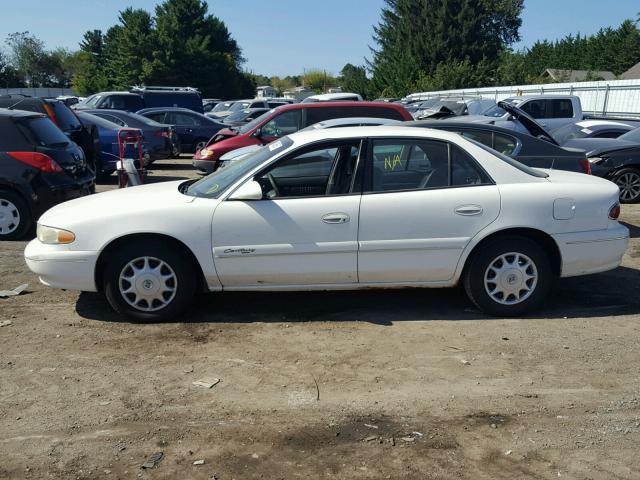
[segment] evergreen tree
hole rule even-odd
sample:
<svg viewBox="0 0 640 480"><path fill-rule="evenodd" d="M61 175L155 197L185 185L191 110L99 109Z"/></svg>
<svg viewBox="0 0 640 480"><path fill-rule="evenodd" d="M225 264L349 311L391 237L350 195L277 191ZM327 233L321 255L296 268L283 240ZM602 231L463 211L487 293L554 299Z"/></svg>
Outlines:
<svg viewBox="0 0 640 480"><path fill-rule="evenodd" d="M475 82L490 83L495 76L486 67L492 64L494 68L504 47L519 39L518 31L521 24L520 14L523 7L523 0L385 0L386 6L382 11L381 21L374 29L374 40L377 46L372 50L373 58L369 65L373 72L374 85L379 90L394 94L406 94L419 79L423 82L439 68L442 76L447 64L467 70L483 63L482 71L489 77L480 79L475 73Z"/></svg>
<svg viewBox="0 0 640 480"><path fill-rule="evenodd" d="M366 100L372 99L371 90L371 82L369 78L367 78L365 66L355 66L349 63L342 68L340 74L339 83L343 91L358 93Z"/></svg>

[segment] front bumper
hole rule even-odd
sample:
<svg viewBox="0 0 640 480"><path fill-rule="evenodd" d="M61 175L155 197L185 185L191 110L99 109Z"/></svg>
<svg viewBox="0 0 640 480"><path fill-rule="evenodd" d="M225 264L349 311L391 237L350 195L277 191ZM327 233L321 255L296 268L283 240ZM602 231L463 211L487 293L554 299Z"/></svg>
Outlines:
<svg viewBox="0 0 640 480"><path fill-rule="evenodd" d="M27 246L24 253L26 263L30 270L37 275L43 284L55 288L96 292L97 288L95 281L95 268L99 253L94 251L72 251L64 248L69 247L64 245L45 245L35 238Z"/></svg>
<svg viewBox="0 0 640 480"><path fill-rule="evenodd" d="M192 164L195 168L208 174L214 172L217 168L219 162L216 160L209 160L193 159Z"/></svg>
<svg viewBox="0 0 640 480"><path fill-rule="evenodd" d="M629 242L629 230L621 224L615 227L602 230L552 235L560 250L562 260L561 277L569 277L604 272L618 267L621 263Z"/></svg>

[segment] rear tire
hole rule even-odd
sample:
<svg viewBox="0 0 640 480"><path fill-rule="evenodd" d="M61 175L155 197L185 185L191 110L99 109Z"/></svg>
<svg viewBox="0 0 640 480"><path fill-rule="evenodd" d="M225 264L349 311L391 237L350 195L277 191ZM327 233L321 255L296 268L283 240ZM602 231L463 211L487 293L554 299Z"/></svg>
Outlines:
<svg viewBox="0 0 640 480"><path fill-rule="evenodd" d="M638 203L640 200L640 170L633 168L623 168L614 175L613 180L620 189L620 203Z"/></svg>
<svg viewBox="0 0 640 480"><path fill-rule="evenodd" d="M8 190L0 190L0 241L5 240L13 240L21 238L28 232L32 225L32 220L30 211L26 203L20 195Z"/></svg>
<svg viewBox="0 0 640 480"><path fill-rule="evenodd" d="M186 259L184 253L162 240L151 240L140 244L130 243L118 249L108 260L104 275L105 294L110 305L116 311L140 321L151 322L169 320L183 313L191 303L195 295L197 286L197 271L190 257Z"/></svg>
<svg viewBox="0 0 640 480"><path fill-rule="evenodd" d="M522 237L502 237L482 245L474 252L464 276L463 283L469 299L483 312L497 316L517 316L540 307L547 295L553 283L553 274L548 256L537 243Z"/></svg>

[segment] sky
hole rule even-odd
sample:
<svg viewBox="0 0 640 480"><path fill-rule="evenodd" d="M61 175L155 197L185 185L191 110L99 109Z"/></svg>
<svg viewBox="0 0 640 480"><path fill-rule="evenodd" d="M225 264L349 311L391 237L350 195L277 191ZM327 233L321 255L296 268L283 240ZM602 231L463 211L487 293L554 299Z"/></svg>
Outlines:
<svg viewBox="0 0 640 480"><path fill-rule="evenodd" d="M379 21L383 0L234 0L209 0L209 11L224 21L241 48L246 59L245 69L257 74L287 76L301 73L306 69L319 68L336 75L347 62L361 66L370 55L373 27ZM44 41L48 48L64 47L75 50L85 31L95 29L105 30L117 22L118 12L129 6L153 11L157 0L0 0L0 43L11 32L28 31ZM522 40L514 47L521 48L529 46L539 39L553 40L572 33L592 34L602 27L617 26L625 19L639 17L640 3L636 0L526 0L521 31Z"/></svg>

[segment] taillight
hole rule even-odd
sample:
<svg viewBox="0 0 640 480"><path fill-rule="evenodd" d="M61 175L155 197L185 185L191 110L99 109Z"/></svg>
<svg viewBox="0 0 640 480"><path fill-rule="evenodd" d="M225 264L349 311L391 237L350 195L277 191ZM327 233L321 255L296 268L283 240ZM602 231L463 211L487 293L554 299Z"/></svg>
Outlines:
<svg viewBox="0 0 640 480"><path fill-rule="evenodd" d="M158 137L166 138L170 138L172 137L172 133L171 131L167 131L159 130L161 131L156 131L155 136Z"/></svg>
<svg viewBox="0 0 640 480"><path fill-rule="evenodd" d="M616 203L610 208L608 216L610 220L617 220L619 217L621 208L619 203Z"/></svg>
<svg viewBox="0 0 640 480"><path fill-rule="evenodd" d="M33 167L45 173L60 173L64 170L50 157L48 155L37 152L7 152L8 155L17 160Z"/></svg>
<svg viewBox="0 0 640 480"><path fill-rule="evenodd" d="M578 161L585 174L590 174L592 173L591 169L591 165L588 159L582 159Z"/></svg>

